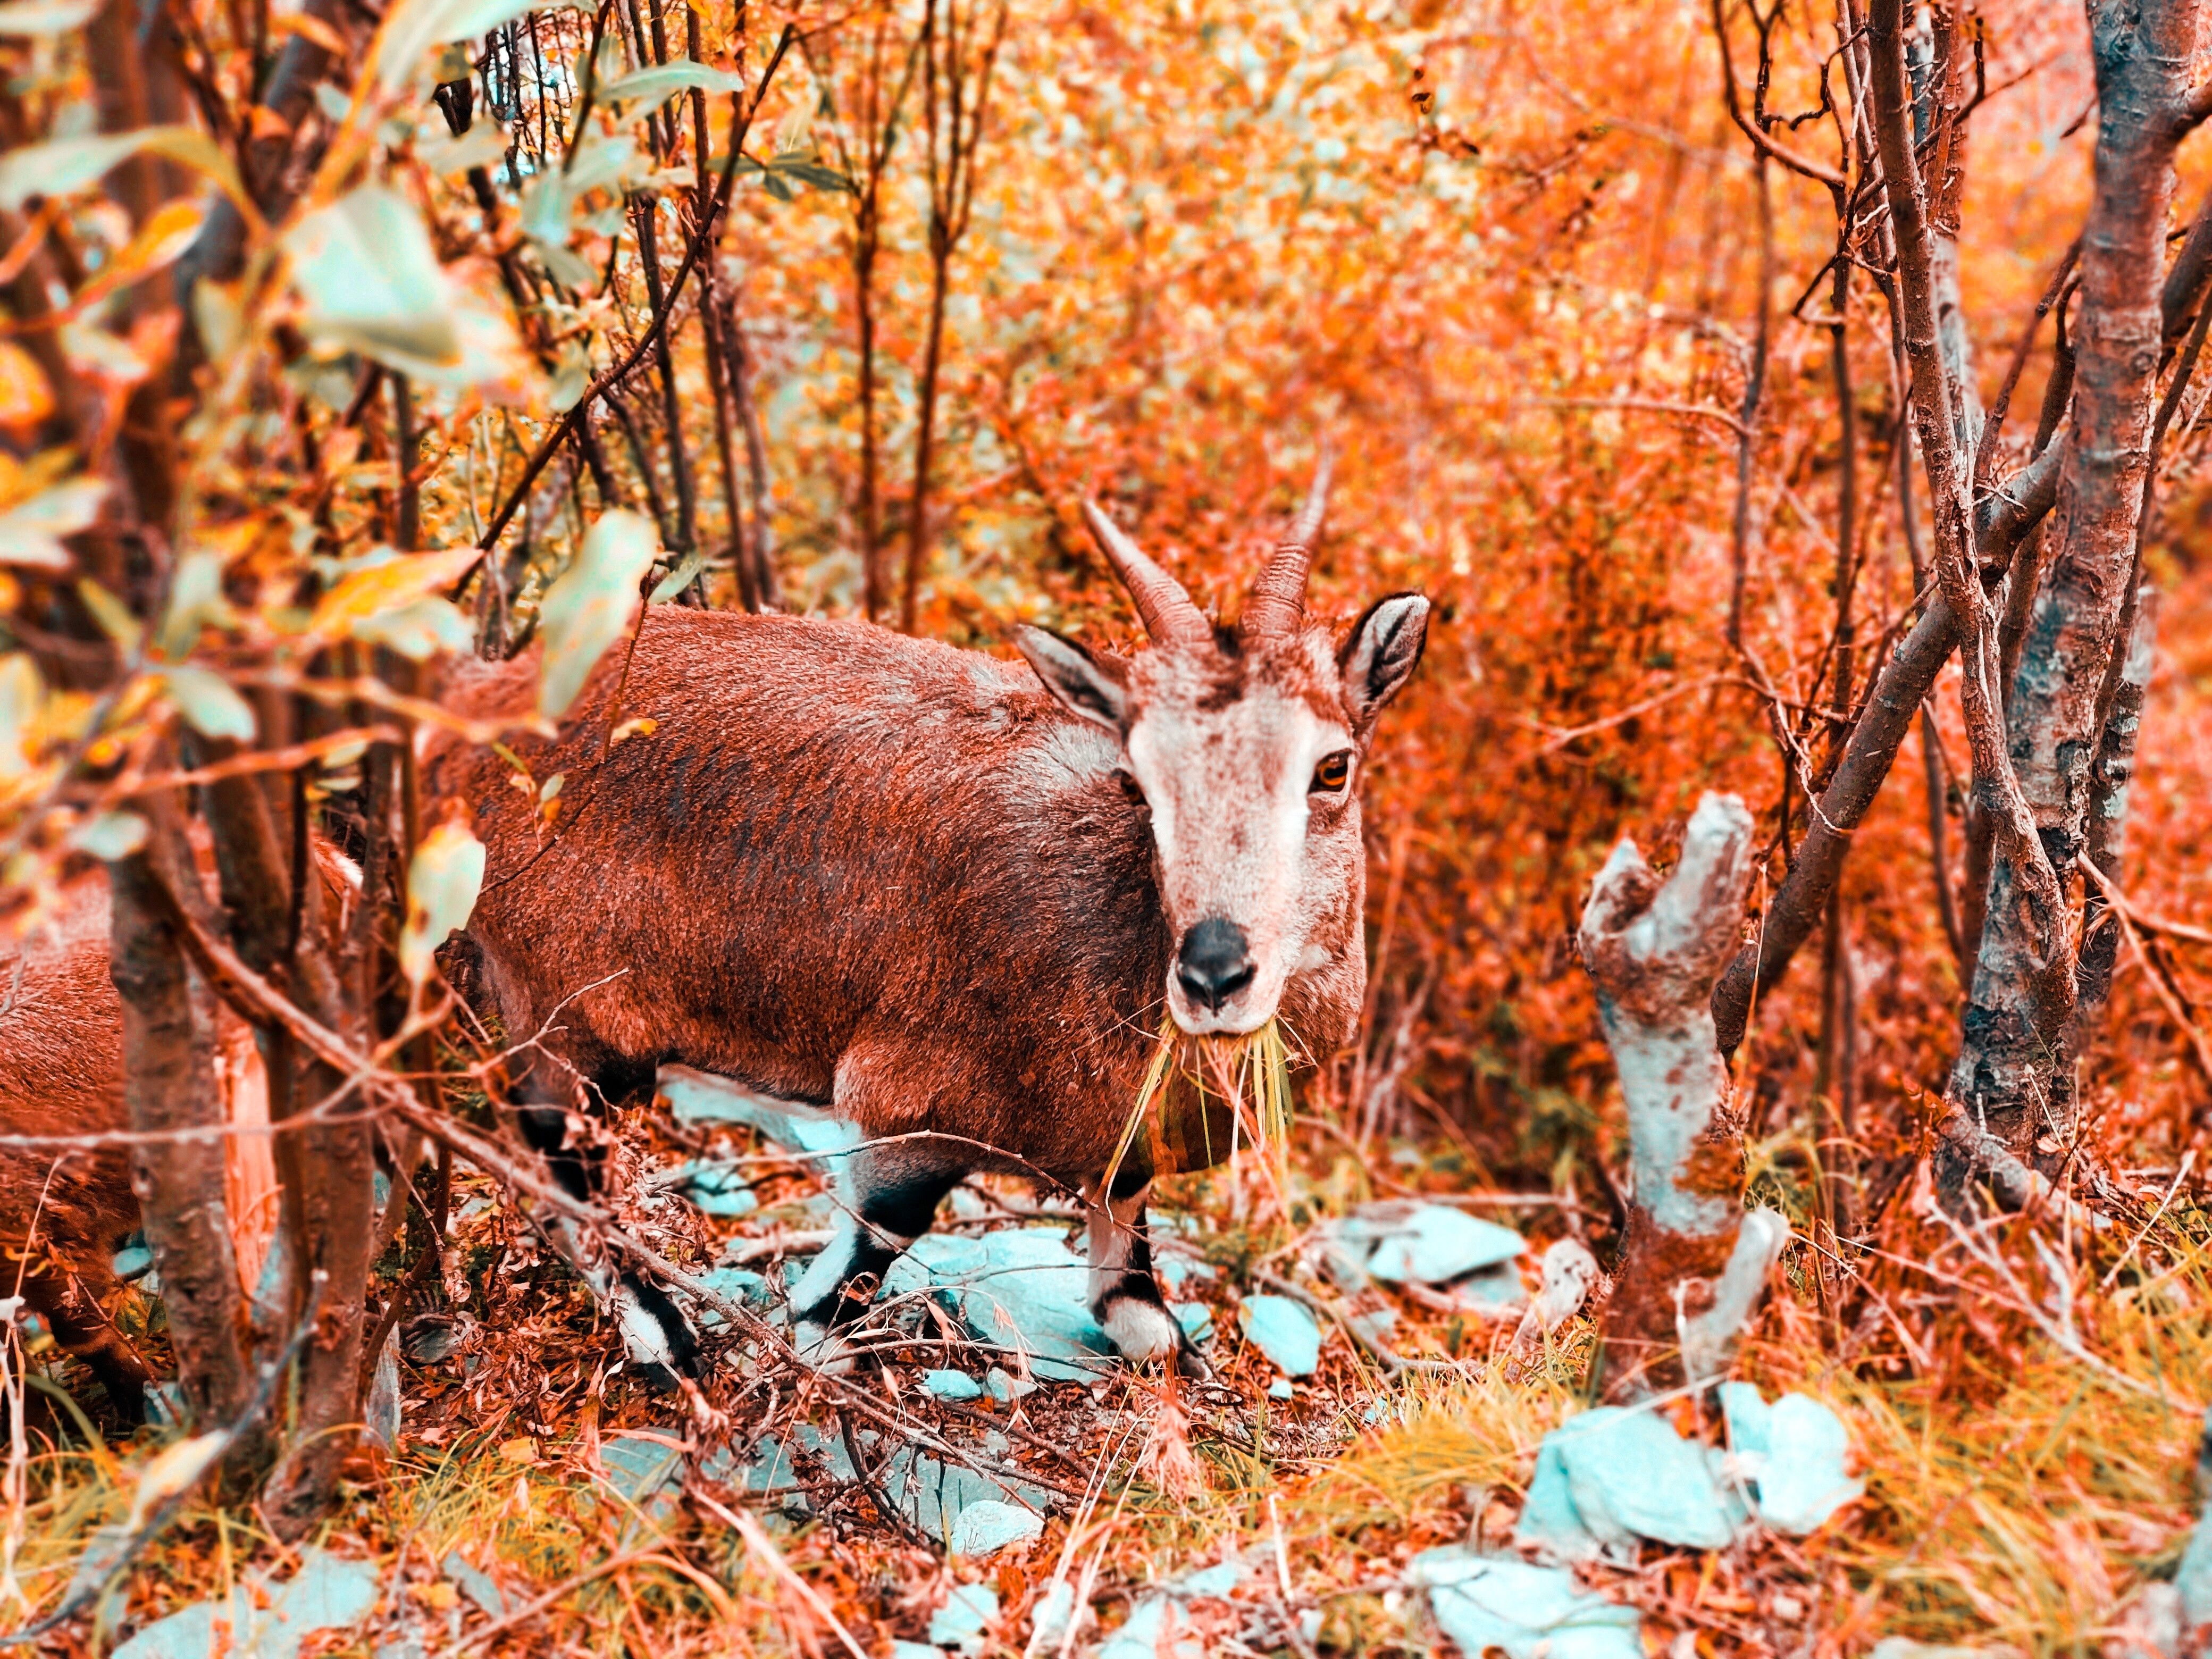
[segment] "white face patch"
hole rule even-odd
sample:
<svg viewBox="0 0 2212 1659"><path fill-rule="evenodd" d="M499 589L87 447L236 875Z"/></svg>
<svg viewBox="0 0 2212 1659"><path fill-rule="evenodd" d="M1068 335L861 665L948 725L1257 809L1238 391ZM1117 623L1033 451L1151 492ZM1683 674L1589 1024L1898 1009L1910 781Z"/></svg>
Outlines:
<svg viewBox="0 0 2212 1659"><path fill-rule="evenodd" d="M1251 977L1214 1007L1194 995L1172 969L1166 990L1177 1024L1191 1032L1249 1032L1271 1018L1293 972L1306 971L1316 949L1324 964L1329 951L1310 942L1322 921L1342 914L1346 890L1362 858L1352 775L1340 791L1313 793L1316 769L1325 757L1355 746L1346 726L1318 714L1309 702L1262 682L1226 702L1185 694L1171 681L1139 712L1126 739L1128 764L1150 807L1163 901L1178 945L1203 921L1225 921L1242 937Z"/></svg>

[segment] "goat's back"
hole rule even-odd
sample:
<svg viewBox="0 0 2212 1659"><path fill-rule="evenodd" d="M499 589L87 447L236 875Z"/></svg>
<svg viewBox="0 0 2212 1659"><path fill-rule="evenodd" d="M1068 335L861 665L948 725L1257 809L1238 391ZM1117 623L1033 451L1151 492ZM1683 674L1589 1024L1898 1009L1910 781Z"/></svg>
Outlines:
<svg viewBox="0 0 2212 1659"><path fill-rule="evenodd" d="M1062 710L1026 667L857 623L651 608L635 645L610 649L555 738L514 741L538 787L563 778L550 829L507 763L487 749L434 740L427 761L432 792L468 799L489 858L472 929L514 1043L550 1021L548 1045L592 1078L642 1076L658 1061L678 1060L852 1111L872 1134L927 1127L985 1140L1056 1170L1094 1170L1113 1145L1157 1019L1167 952L1145 817L1114 776L1119 753L1109 735ZM448 707L474 716L529 708L539 669L535 649L506 665L462 665L446 689Z"/></svg>

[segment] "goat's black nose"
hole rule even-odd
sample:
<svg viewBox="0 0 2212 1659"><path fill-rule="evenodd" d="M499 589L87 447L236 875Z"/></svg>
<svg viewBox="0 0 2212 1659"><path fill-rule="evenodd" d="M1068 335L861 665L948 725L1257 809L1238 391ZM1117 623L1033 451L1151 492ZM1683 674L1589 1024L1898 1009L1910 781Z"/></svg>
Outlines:
<svg viewBox="0 0 2212 1659"><path fill-rule="evenodd" d="M1200 921L1187 933L1180 948L1176 975L1189 999L1217 1012L1231 997L1250 982L1255 975L1243 931L1224 917L1209 917Z"/></svg>

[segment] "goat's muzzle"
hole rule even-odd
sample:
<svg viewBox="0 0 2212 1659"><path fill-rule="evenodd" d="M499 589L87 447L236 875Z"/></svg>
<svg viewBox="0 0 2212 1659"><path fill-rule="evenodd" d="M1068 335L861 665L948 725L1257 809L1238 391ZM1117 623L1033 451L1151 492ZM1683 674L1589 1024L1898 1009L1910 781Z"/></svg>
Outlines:
<svg viewBox="0 0 2212 1659"><path fill-rule="evenodd" d="M1176 970L1177 981L1192 1004L1218 1013L1224 1005L1251 983L1256 972L1243 930L1225 917L1204 918L1188 931L1179 949Z"/></svg>

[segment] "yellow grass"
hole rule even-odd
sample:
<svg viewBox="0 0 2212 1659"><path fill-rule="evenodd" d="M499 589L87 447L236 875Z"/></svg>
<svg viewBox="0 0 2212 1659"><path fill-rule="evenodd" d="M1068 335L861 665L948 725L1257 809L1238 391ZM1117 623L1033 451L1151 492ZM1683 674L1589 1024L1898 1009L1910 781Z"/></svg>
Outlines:
<svg viewBox="0 0 2212 1659"><path fill-rule="evenodd" d="M1288 1048L1278 1019L1273 1018L1254 1032L1232 1037L1187 1039L1170 1015L1164 1017L1150 1062L1101 1185L1109 1188L1152 1114L1178 1110L1172 1088L1178 1077L1190 1086L1195 1099L1189 1107L1203 1133L1207 1123L1208 1078L1224 1097L1237 1127L1230 1146L1215 1149L1207 1139L1203 1168L1234 1154L1245 1133L1271 1155L1269 1171L1279 1200L1290 1192L1290 1126L1293 1108Z"/></svg>

